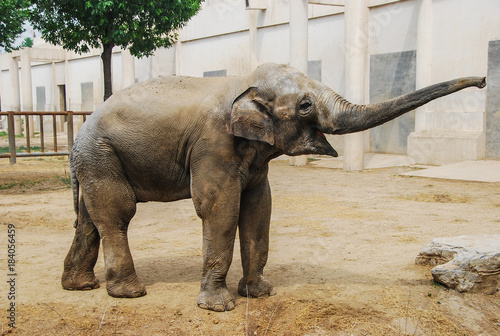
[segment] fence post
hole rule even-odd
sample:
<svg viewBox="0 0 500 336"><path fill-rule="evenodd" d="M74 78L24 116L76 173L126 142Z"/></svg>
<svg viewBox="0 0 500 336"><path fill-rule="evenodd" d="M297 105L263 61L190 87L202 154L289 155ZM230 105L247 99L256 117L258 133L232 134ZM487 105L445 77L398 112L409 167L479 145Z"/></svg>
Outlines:
<svg viewBox="0 0 500 336"><path fill-rule="evenodd" d="M14 112L8 112L8 132L9 144L10 160L10 164L15 164L16 162L16 155L15 134L15 129Z"/></svg>
<svg viewBox="0 0 500 336"><path fill-rule="evenodd" d="M29 118L28 114L25 114L25 130L26 142L27 152L30 153L31 153L31 134ZM33 127L35 126L33 125L32 125Z"/></svg>
<svg viewBox="0 0 500 336"><path fill-rule="evenodd" d="M67 127L68 147L68 152L70 155L73 145L74 138L73 133L73 111L68 111L67 118Z"/></svg>
<svg viewBox="0 0 500 336"><path fill-rule="evenodd" d="M43 119L43 115L41 115L40 114L39 119L40 136L41 152L44 153L45 151L44 134L44 128Z"/></svg>
<svg viewBox="0 0 500 336"><path fill-rule="evenodd" d="M57 129L56 118L56 114L52 115L52 120L53 138L54 152L58 153L57 142Z"/></svg>

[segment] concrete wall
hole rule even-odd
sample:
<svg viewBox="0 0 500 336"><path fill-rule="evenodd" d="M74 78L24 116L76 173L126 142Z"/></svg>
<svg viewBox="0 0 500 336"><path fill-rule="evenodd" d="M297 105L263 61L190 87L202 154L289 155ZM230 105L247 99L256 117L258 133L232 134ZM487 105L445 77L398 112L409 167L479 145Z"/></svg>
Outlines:
<svg viewBox="0 0 500 336"><path fill-rule="evenodd" d="M53 76L51 75L52 71L52 64L41 64L43 65L32 66L31 70L32 76L32 94L34 101L33 108L38 111L50 111L54 110L53 89ZM45 105L37 99L41 98L45 100ZM40 96L41 90L44 90L44 96L43 98Z"/></svg>
<svg viewBox="0 0 500 336"><path fill-rule="evenodd" d="M228 76L248 74L256 65L268 62L289 63L290 40L289 35L289 0L268 0L266 10L245 10L243 0L206 0L201 10L179 34L179 42L170 49L159 49L153 57L135 59L135 81L142 81L161 75L178 75L201 76L210 71L225 70ZM469 89L430 103L420 117L418 125L413 124L412 115L368 132L365 137L365 150L394 153L407 153L420 163L437 164L485 157L485 134L488 129L490 136L496 133L496 119L485 118L486 90ZM432 0L431 37L424 47L431 56L430 82L434 83L462 76L494 74L494 70L488 68L488 43L500 38L500 2L496 0ZM369 58L365 94L373 102L406 92L415 88L415 76L423 71L415 60L418 56L419 8L420 0L368 0L369 10L368 33L358 42L368 44ZM92 83L93 101L92 105L95 109L102 101L103 90L100 51L94 50L85 56L69 52L61 59L43 64L32 63L33 93L33 106L37 106L36 87L45 86L46 109L57 109L59 105L57 85L66 85L67 109L78 110L82 108L82 83ZM341 94L345 94L345 27L343 7L309 4L308 53L309 61L314 61L324 83ZM10 109L12 92L9 70L9 55L0 55L0 93L3 110ZM116 48L113 57L113 91L123 89L121 49ZM332 137L333 146L342 153L343 137ZM490 67L497 67L496 62L490 62Z"/></svg>
<svg viewBox="0 0 500 336"><path fill-rule="evenodd" d="M97 57L87 57L89 58L84 58L73 60L69 63L68 68L69 86L66 87L69 100L69 104L68 106L69 110L79 111L82 110L82 94L81 83L93 83L94 96L94 107L97 107L102 101L103 92L102 73L102 68L99 62L101 60Z"/></svg>
<svg viewBox="0 0 500 336"><path fill-rule="evenodd" d="M235 76L250 72L248 59L249 55L249 35L248 31L218 36L207 39L188 41L182 44L182 75L202 77L205 71L227 70L227 76Z"/></svg>
<svg viewBox="0 0 500 336"><path fill-rule="evenodd" d="M1 110L4 111L14 110L14 103L12 100L13 94L13 88L11 84L11 75L8 68L3 68L0 74L0 79L1 83L2 93L0 97L1 101ZM0 56L0 58L5 55L8 55L6 54Z"/></svg>
<svg viewBox="0 0 500 336"><path fill-rule="evenodd" d="M451 1L447 0L433 0L433 19L431 49L432 57L432 82L438 82L462 76L485 76L488 71L488 45L490 41L500 36L500 21L496 19L500 13L500 2L493 0L480 0L472 2L464 0ZM467 160L485 159L485 142L484 115L487 90L468 89L429 103L424 112L420 129L410 135L408 152L419 162L430 164L441 164Z"/></svg>
<svg viewBox="0 0 500 336"><path fill-rule="evenodd" d="M370 11L370 18L368 31L370 38L369 51L371 55L392 53L412 50L416 49L417 26L418 12L418 1L403 1L383 6L373 7Z"/></svg>

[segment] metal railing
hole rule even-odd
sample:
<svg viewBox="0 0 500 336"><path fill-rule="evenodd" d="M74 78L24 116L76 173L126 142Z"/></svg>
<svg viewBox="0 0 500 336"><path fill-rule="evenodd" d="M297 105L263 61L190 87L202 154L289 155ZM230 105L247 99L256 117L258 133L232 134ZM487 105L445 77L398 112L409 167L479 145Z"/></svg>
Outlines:
<svg viewBox="0 0 500 336"><path fill-rule="evenodd" d="M86 115L91 115L92 111L81 111L77 112L71 111L45 112L25 111L17 112L10 111L6 112L0 112L0 116L7 116L8 120L8 131L9 153L0 153L0 158L10 158L10 163L12 164L16 163L16 157L29 157L46 156L69 155L74 142L74 133L73 120L74 116L83 116L83 123L86 119ZM67 146L68 150L64 151L58 151L57 128L56 116L67 116ZM17 152L16 146L15 119L18 116L25 116L25 127L24 132L26 139L26 152ZM39 128L40 148L40 152L33 152L31 148L32 137L30 134L30 128L34 127L29 120L28 116L39 116ZM53 151L46 151L45 140L46 135L44 129L44 117L48 116L52 116Z"/></svg>

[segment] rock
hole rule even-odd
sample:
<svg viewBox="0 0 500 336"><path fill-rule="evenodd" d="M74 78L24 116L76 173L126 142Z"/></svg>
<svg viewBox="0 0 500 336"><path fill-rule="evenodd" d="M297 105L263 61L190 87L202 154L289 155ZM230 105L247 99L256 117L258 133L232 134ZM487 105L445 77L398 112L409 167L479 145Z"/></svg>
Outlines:
<svg viewBox="0 0 500 336"><path fill-rule="evenodd" d="M436 266L431 270L432 278L448 287L453 288L460 292L493 294L500 288L500 234L495 234L489 235L480 235L439 238L434 239L420 252L415 261L415 264Z"/></svg>

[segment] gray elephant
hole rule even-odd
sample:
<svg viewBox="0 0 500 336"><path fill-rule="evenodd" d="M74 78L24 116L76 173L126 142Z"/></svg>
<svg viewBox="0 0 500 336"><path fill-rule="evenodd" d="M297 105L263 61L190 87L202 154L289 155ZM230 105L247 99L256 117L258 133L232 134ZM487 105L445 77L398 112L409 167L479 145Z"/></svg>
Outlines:
<svg viewBox="0 0 500 336"><path fill-rule="evenodd" d="M62 287L71 290L93 289L100 285L93 272L102 238L107 292L114 297L138 297L146 294L146 289L137 277L127 241L127 228L136 211L136 203L151 201L168 202L192 197L196 212L203 222L203 268L198 306L217 311L234 310L236 300L226 287L226 275L231 263L236 232L239 228L243 274L238 287L239 295L258 297L276 294L274 288L262 275L268 258L271 194L267 175L269 161L283 154L289 155L318 154L338 156L323 134L343 134L361 131L379 125L432 100L471 86L485 87L485 78L471 77L440 83L382 103L369 105L353 105L324 85L285 65L266 64L259 67L249 76L216 78L164 77L137 84L113 95L90 116L79 132L73 147L70 160L75 209L77 215L75 237L64 263Z"/></svg>

